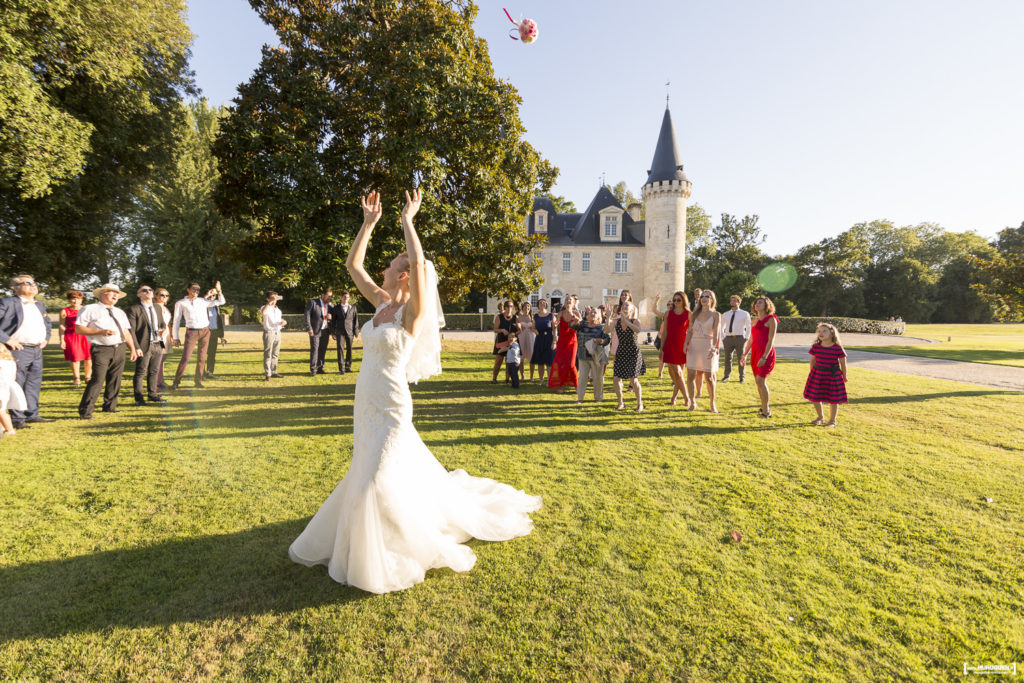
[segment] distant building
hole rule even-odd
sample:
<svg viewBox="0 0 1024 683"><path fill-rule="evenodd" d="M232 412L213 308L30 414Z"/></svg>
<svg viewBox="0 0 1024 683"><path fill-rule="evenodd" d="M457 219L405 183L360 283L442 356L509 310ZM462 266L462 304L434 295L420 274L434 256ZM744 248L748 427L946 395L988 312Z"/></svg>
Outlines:
<svg viewBox="0 0 1024 683"><path fill-rule="evenodd" d="M547 235L547 244L539 253L543 282L539 290L531 295L532 303L543 297L553 305L562 302L568 294L577 294L582 306L617 302L621 289L629 289L638 307L642 324L652 326L654 297L661 292L663 305L669 301L673 292L685 289L685 254L687 201L691 195L691 184L684 172L669 111L666 107L652 163L642 190L642 203L623 208L606 186L602 186L582 214L557 214L551 201L544 197L536 198L525 225L530 235Z"/></svg>

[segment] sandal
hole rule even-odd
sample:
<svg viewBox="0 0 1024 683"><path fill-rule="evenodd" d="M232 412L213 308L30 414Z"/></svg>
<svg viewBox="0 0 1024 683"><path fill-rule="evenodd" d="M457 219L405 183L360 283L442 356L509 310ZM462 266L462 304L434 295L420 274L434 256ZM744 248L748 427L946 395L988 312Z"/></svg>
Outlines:
<svg viewBox="0 0 1024 683"><path fill-rule="evenodd" d="M833 421L829 422L825 423L824 422L822 426L829 427L833 427L837 426L837 422Z"/></svg>
<svg viewBox="0 0 1024 683"><path fill-rule="evenodd" d="M823 418L816 418L810 422L810 425L815 426L821 426L823 423Z"/></svg>
<svg viewBox="0 0 1024 683"><path fill-rule="evenodd" d="M635 410L637 412L642 412L644 411L644 407L643 404L639 404Z"/></svg>

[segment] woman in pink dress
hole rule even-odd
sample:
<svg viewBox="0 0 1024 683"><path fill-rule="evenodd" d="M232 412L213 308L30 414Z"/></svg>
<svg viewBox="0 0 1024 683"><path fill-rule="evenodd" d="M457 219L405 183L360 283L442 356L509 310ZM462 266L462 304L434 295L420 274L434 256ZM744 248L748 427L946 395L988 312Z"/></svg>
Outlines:
<svg viewBox="0 0 1024 683"><path fill-rule="evenodd" d="M92 364L90 346L88 338L75 332L75 327L78 314L82 307L84 296L82 292L77 290L71 290L65 295L71 305L60 312L59 327L60 346L64 353L65 360L70 361L75 385L81 385L80 364L84 363L84 374L87 382L91 379L92 371Z"/></svg>
<svg viewBox="0 0 1024 683"><path fill-rule="evenodd" d="M520 328L518 339L521 350L522 356L521 370L522 380L526 380L525 374L527 362L530 366L530 380L534 380L534 374L533 351L536 334L533 317L532 306L529 301L524 301L521 306L517 320L519 324Z"/></svg>
<svg viewBox="0 0 1024 683"><path fill-rule="evenodd" d="M685 292L678 291L673 294L671 303L661 324L659 334L661 340L660 357L661 364L668 365L668 371L674 387L670 405L676 405L678 395L682 393L685 405L689 406L690 400L687 386L684 378L683 369L686 363L686 355L684 349L686 337L689 326L689 304Z"/></svg>
<svg viewBox="0 0 1024 683"><path fill-rule="evenodd" d="M721 339L721 315L716 309L717 299L713 290L702 290L696 308L692 311L684 349L686 355L687 383L691 399L688 410L696 410L697 387L704 381L707 385L711 413L717 413L715 385L718 366L719 350Z"/></svg>
<svg viewBox="0 0 1024 683"><path fill-rule="evenodd" d="M769 403L770 393L766 380L774 369L776 357L774 343L778 322L773 301L764 296L756 298L751 308L755 321L751 329L751 335L746 344L742 358L745 359L748 353L752 356L751 366L761 403L759 416L766 419L772 416Z"/></svg>

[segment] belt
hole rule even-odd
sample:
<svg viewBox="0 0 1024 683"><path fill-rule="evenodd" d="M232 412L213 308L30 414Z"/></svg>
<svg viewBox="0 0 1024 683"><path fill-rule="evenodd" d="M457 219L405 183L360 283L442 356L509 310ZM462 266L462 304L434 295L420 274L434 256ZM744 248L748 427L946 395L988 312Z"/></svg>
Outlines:
<svg viewBox="0 0 1024 683"><path fill-rule="evenodd" d="M727 335L725 336L731 338L736 337L745 338L744 335L740 334L741 335Z"/></svg>
<svg viewBox="0 0 1024 683"><path fill-rule="evenodd" d="M42 344L33 344L23 343L20 345L24 348L38 348L42 346Z"/></svg>

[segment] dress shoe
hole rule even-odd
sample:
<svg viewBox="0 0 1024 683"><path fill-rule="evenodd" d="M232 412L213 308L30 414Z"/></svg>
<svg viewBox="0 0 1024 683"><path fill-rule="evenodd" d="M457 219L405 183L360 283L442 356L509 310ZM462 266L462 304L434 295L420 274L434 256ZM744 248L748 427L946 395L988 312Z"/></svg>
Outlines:
<svg viewBox="0 0 1024 683"><path fill-rule="evenodd" d="M163 403L167 402L167 399L165 399L159 396L151 396L148 398L148 402L153 403Z"/></svg>
<svg viewBox="0 0 1024 683"><path fill-rule="evenodd" d="M194 386L197 388L204 388L204 386L201 382L197 381Z"/></svg>
<svg viewBox="0 0 1024 683"><path fill-rule="evenodd" d="M179 384L177 383L173 383L170 388L166 390L173 391L171 392L178 390L179 386Z"/></svg>
<svg viewBox="0 0 1024 683"><path fill-rule="evenodd" d="M211 373L208 373L204 375L204 379L208 379L207 380L211 379L215 380L219 378L215 375Z"/></svg>
<svg viewBox="0 0 1024 683"><path fill-rule="evenodd" d="M266 375L265 377L265 381L270 381L272 376L270 375Z"/></svg>
<svg viewBox="0 0 1024 683"><path fill-rule="evenodd" d="M148 403L144 400L135 400L133 405L140 406L146 406L147 404Z"/></svg>
<svg viewBox="0 0 1024 683"><path fill-rule="evenodd" d="M101 412L116 413L120 412L119 409L115 408L103 408Z"/></svg>
<svg viewBox="0 0 1024 683"><path fill-rule="evenodd" d="M87 420L91 420L93 419L93 415L89 414L80 414L78 419Z"/></svg>
<svg viewBox="0 0 1024 683"><path fill-rule="evenodd" d="M273 372L271 376L275 378L282 378L283 376L283 375L276 372Z"/></svg>
<svg viewBox="0 0 1024 683"><path fill-rule="evenodd" d="M317 373L315 371L311 371L310 375L311 377L315 377Z"/></svg>
<svg viewBox="0 0 1024 683"><path fill-rule="evenodd" d="M28 429L31 427L22 421L15 421L11 423L15 430Z"/></svg>
<svg viewBox="0 0 1024 683"><path fill-rule="evenodd" d="M38 417L29 418L24 421L27 423L50 423L56 421L53 419L45 418L36 416Z"/></svg>

